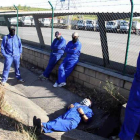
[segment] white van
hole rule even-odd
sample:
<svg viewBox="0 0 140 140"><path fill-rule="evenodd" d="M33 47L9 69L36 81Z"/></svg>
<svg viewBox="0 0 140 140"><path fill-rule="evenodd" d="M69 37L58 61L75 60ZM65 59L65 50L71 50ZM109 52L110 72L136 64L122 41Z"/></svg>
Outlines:
<svg viewBox="0 0 140 140"><path fill-rule="evenodd" d="M134 33L138 35L140 35L140 22L136 21L133 21L132 24L132 33Z"/></svg>
<svg viewBox="0 0 140 140"><path fill-rule="evenodd" d="M119 27L118 21L108 21L106 25L106 31L112 31L117 32L117 31Z"/></svg>
<svg viewBox="0 0 140 140"><path fill-rule="evenodd" d="M86 23L86 29L89 30L93 30L94 31L96 27L97 21L95 20L87 20Z"/></svg>
<svg viewBox="0 0 140 140"><path fill-rule="evenodd" d="M17 25L17 17L13 17L15 18L9 18L10 25Z"/></svg>
<svg viewBox="0 0 140 140"><path fill-rule="evenodd" d="M86 29L86 20L78 20L76 25L76 29Z"/></svg>
<svg viewBox="0 0 140 140"><path fill-rule="evenodd" d="M22 26L31 26L32 24L31 17L29 16L24 16L26 17L22 17Z"/></svg>
<svg viewBox="0 0 140 140"><path fill-rule="evenodd" d="M120 27L120 32L126 32L126 34L129 30L129 22L123 21L125 22L121 22Z"/></svg>
<svg viewBox="0 0 140 140"><path fill-rule="evenodd" d="M51 23L51 20L48 18L43 18L41 21L41 25L44 26L45 26L49 27Z"/></svg>

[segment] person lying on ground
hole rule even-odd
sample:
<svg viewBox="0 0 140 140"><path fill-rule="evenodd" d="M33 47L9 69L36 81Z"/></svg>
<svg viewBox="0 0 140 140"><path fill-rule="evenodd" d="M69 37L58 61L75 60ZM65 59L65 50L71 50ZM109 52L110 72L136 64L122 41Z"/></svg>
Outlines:
<svg viewBox="0 0 140 140"><path fill-rule="evenodd" d="M91 100L90 98L86 98L79 103L75 103L70 105L68 108L67 112L64 114L55 119L55 120L44 123L41 124L41 120L36 118L36 116L34 116L33 120L33 124L37 129L38 130L41 132L46 133L50 133L54 131L60 131L64 132L69 131L73 129L77 128L78 124L82 121L87 122L85 123L89 122L89 121L92 117L94 115L92 109L90 108L92 104Z"/></svg>

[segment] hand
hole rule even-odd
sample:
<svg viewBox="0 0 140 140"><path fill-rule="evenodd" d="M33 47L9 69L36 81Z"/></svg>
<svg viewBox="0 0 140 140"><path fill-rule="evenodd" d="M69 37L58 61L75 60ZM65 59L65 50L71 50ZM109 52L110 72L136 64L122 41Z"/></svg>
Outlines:
<svg viewBox="0 0 140 140"><path fill-rule="evenodd" d="M68 107L69 109L74 108L74 105L72 104Z"/></svg>
<svg viewBox="0 0 140 140"><path fill-rule="evenodd" d="M84 114L84 111L80 108L78 108L78 112L81 114Z"/></svg>

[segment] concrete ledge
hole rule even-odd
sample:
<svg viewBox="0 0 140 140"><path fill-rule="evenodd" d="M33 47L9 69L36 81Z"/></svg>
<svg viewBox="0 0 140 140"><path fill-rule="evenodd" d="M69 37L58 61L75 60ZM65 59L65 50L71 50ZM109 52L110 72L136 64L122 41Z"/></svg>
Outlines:
<svg viewBox="0 0 140 140"><path fill-rule="evenodd" d="M79 130L74 129L76 130L72 130L68 132L67 132L63 135L61 136L61 140L109 140L107 139L102 137L89 133Z"/></svg>
<svg viewBox="0 0 140 140"><path fill-rule="evenodd" d="M34 103L29 99L21 92L14 87L9 85L9 84L6 83L6 86L4 87L5 93L5 101L8 106L12 109L11 111L15 112L19 115L14 117L18 117L24 124L29 126L33 126L33 121L32 123L33 116L37 116L37 117L41 118L42 122L46 122L50 120L49 119L46 112L37 105Z"/></svg>

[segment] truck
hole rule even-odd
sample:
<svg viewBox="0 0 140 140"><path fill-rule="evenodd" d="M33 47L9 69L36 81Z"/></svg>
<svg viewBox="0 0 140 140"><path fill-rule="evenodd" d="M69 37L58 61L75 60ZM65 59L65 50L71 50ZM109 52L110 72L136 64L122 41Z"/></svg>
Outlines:
<svg viewBox="0 0 140 140"><path fill-rule="evenodd" d="M23 18L22 16L21 23L22 21L22 26L31 26L32 24L31 17L29 16L24 16Z"/></svg>
<svg viewBox="0 0 140 140"><path fill-rule="evenodd" d="M89 30L93 30L94 31L96 27L97 21L95 20L87 20L86 23L86 29Z"/></svg>
<svg viewBox="0 0 140 140"><path fill-rule="evenodd" d="M121 22L120 27L120 32L126 32L126 34L129 30L129 22L125 21L123 22Z"/></svg>
<svg viewBox="0 0 140 140"><path fill-rule="evenodd" d="M75 26L75 29L86 29L86 20L78 20Z"/></svg>
<svg viewBox="0 0 140 140"><path fill-rule="evenodd" d="M132 28L131 32L137 34L135 35L140 35L140 22L136 21L133 21L132 24Z"/></svg>

